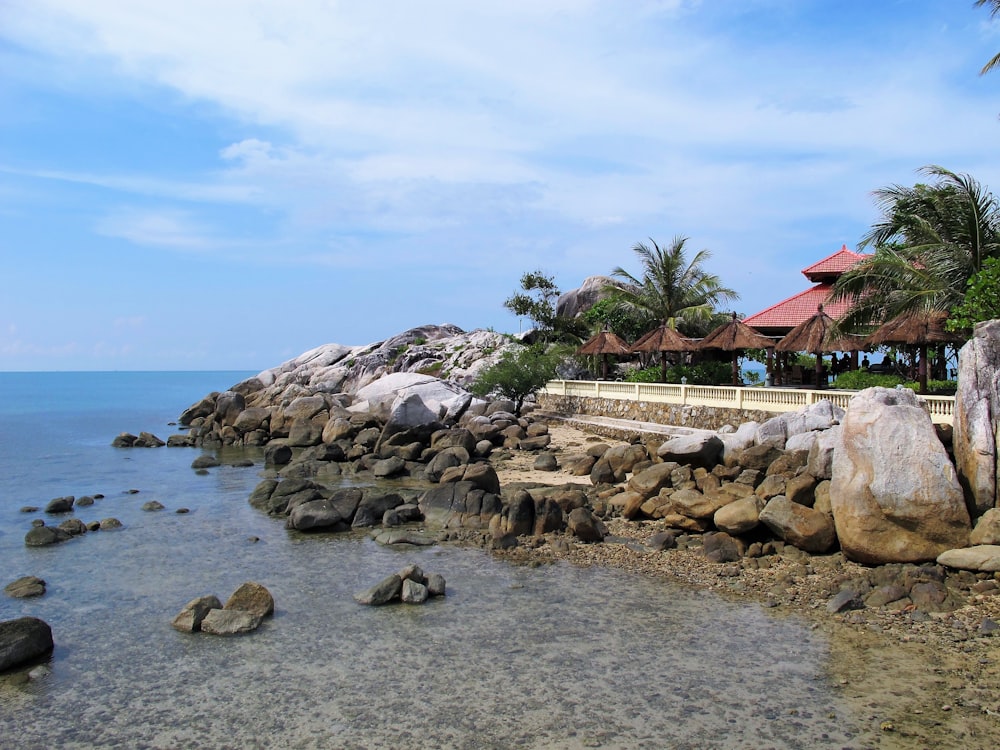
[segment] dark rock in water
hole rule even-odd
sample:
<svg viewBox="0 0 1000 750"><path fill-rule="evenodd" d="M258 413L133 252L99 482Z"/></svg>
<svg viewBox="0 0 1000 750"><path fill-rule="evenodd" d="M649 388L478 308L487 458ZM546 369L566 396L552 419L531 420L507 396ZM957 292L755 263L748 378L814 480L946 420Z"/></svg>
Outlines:
<svg viewBox="0 0 1000 750"><path fill-rule="evenodd" d="M239 610L246 611L261 617L271 615L274 611L274 600L268 589L264 585L251 581L243 583L229 598L223 608L227 610Z"/></svg>
<svg viewBox="0 0 1000 750"><path fill-rule="evenodd" d="M101 520L99 526L100 530L115 530L123 528L123 524L116 518L107 518Z"/></svg>
<svg viewBox="0 0 1000 750"><path fill-rule="evenodd" d="M387 493L381 494L374 491L369 491L360 502L354 515L352 526L357 527L364 527L373 526L380 523L386 511L395 508L403 503L403 498L397 493Z"/></svg>
<svg viewBox="0 0 1000 750"><path fill-rule="evenodd" d="M74 506L75 500L75 496L64 496L50 500L45 509L45 513L56 514L71 512Z"/></svg>
<svg viewBox="0 0 1000 750"><path fill-rule="evenodd" d="M323 498L300 504L290 511L287 527L302 531L334 527L339 524L347 526L346 520L339 510L329 499Z"/></svg>
<svg viewBox="0 0 1000 750"><path fill-rule="evenodd" d="M75 504L79 507L88 507L93 505L96 499L92 496L82 496L76 500Z"/></svg>
<svg viewBox="0 0 1000 750"><path fill-rule="evenodd" d="M138 438L136 436L126 432L122 432L112 440L112 447L123 448L132 447Z"/></svg>
<svg viewBox="0 0 1000 750"><path fill-rule="evenodd" d="M203 469L216 467L220 465L220 461L213 455L209 454L205 454L198 457L192 462L191 467L194 469Z"/></svg>
<svg viewBox="0 0 1000 750"><path fill-rule="evenodd" d="M28 531L25 537L25 545L31 547L40 547L63 542L71 538L69 534L60 529L44 526L37 526Z"/></svg>
<svg viewBox="0 0 1000 750"><path fill-rule="evenodd" d="M40 509L36 506L23 506L19 509L21 513L31 513L36 512Z"/></svg>
<svg viewBox="0 0 1000 750"><path fill-rule="evenodd" d="M195 444L195 439L189 435L176 434L168 437L167 442L167 447L193 447Z"/></svg>
<svg viewBox="0 0 1000 750"><path fill-rule="evenodd" d="M162 510L166 507L163 504L156 500L148 501L141 506L141 510L151 512Z"/></svg>
<svg viewBox="0 0 1000 750"><path fill-rule="evenodd" d="M421 604L426 601L429 595L426 586L411 579L403 580L400 596L401 601L405 603Z"/></svg>
<svg viewBox="0 0 1000 750"><path fill-rule="evenodd" d="M31 527L40 527L45 526L45 520L38 518L31 520Z"/></svg>
<svg viewBox="0 0 1000 750"><path fill-rule="evenodd" d="M42 620L32 617L24 617L0 622L0 672L15 666L38 658L52 651L54 645L50 626Z"/></svg>
<svg viewBox="0 0 1000 750"><path fill-rule="evenodd" d="M410 529L389 529L381 531L374 536L376 543L386 546L398 545L429 546L436 544L438 540L436 535L430 534L424 531L418 531Z"/></svg>
<svg viewBox="0 0 1000 750"><path fill-rule="evenodd" d="M444 596L446 593L446 582L443 576L439 574L429 574L427 577L426 584L429 595L433 597L438 596Z"/></svg>
<svg viewBox="0 0 1000 750"><path fill-rule="evenodd" d="M43 579L33 576L25 576L8 584L4 589L5 593L14 598L29 598L45 594L46 590L46 584Z"/></svg>
<svg viewBox="0 0 1000 750"><path fill-rule="evenodd" d="M402 473L405 469L405 461L396 455L376 462L372 468L372 472L375 477L388 478Z"/></svg>
<svg viewBox="0 0 1000 750"><path fill-rule="evenodd" d="M259 627L263 618L253 613L243 610L210 609L200 624L202 632L218 635L233 635L251 632Z"/></svg>
<svg viewBox="0 0 1000 750"><path fill-rule="evenodd" d="M423 516L417 504L413 503L405 503L397 507L386 511L383 516L382 523L383 527L393 527L422 520Z"/></svg>
<svg viewBox="0 0 1000 750"><path fill-rule="evenodd" d="M399 575L392 574L367 590L354 595L355 602L365 605L378 606L386 604L399 597L402 589L403 582Z"/></svg>
<svg viewBox="0 0 1000 750"><path fill-rule="evenodd" d="M190 509L189 509L185 507L180 507L182 508L177 508L175 511L176 514L186 514L190 513Z"/></svg>
<svg viewBox="0 0 1000 750"><path fill-rule="evenodd" d="M161 447L167 444L164 441L150 432L140 432L137 440L133 443L133 447Z"/></svg>
<svg viewBox="0 0 1000 750"><path fill-rule="evenodd" d="M83 521L74 517L73 519L68 519L59 524L58 529L72 536L78 536L87 532L87 528Z"/></svg>
<svg viewBox="0 0 1000 750"><path fill-rule="evenodd" d="M272 441L265 446L264 453L265 466L283 466L287 464L291 461L293 453L291 447L285 443L276 441Z"/></svg>
<svg viewBox="0 0 1000 750"><path fill-rule="evenodd" d="M180 613L172 620L172 626L179 631L192 633L200 631L202 621L211 609L222 609L222 604L215 595L209 595L196 598L187 603Z"/></svg>

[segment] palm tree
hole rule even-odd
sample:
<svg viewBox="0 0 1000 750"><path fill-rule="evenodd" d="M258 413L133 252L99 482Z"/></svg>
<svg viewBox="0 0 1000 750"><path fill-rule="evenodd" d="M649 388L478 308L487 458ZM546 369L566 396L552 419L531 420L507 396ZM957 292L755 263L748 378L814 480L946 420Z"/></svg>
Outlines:
<svg viewBox="0 0 1000 750"><path fill-rule="evenodd" d="M859 242L859 248L874 247L874 253L841 276L836 283L831 296L833 300L853 300L852 306L839 322L841 330L859 332L907 313L938 311L947 312L962 300L970 278L980 271L986 258L1000 255L1000 206L993 195L969 175L957 174L938 166L927 166L920 172L938 179L934 185L917 185L911 188L894 185L874 192L882 217Z"/></svg>
<svg viewBox="0 0 1000 750"><path fill-rule="evenodd" d="M650 240L651 246L639 242L632 248L643 268L640 278L619 267L614 268L611 275L623 280L623 286L610 286L608 290L620 305L647 316L651 328L657 325L666 325L689 334L703 333L712 318L715 305L724 300L736 300L740 296L733 290L723 286L718 277L704 270L703 265L712 255L708 250L701 250L688 262L685 253L686 237L675 236L669 246L661 248L655 241Z"/></svg>
<svg viewBox="0 0 1000 750"><path fill-rule="evenodd" d="M1000 14L1000 0L976 0L975 7L981 7L985 5L989 6L991 15L995 18ZM989 72L1000 64L1000 52L993 56L980 71L980 76Z"/></svg>

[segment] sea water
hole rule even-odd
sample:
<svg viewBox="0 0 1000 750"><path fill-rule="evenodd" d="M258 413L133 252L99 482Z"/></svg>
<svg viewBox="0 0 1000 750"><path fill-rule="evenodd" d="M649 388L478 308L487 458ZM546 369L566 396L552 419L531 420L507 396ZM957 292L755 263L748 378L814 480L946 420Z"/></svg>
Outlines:
<svg viewBox="0 0 1000 750"><path fill-rule="evenodd" d="M803 622L700 591L616 571L559 564L534 568L510 565L477 548L382 548L364 534L299 534L248 505L247 497L260 478L260 452L247 451L256 467L224 465L199 475L190 466L202 450L190 448L116 449L109 446L116 433L149 430L166 439L179 412L212 390L223 390L251 373L0 373L0 586L26 574L44 578L49 588L43 597L20 600L0 595L0 620L33 615L51 624L56 646L41 668L0 675L0 748L582 748L781 748L850 746L859 726L825 678L826 643ZM170 621L191 598L214 593L224 600L242 581L263 582L275 597L276 613L255 633L231 638L174 632ZM33 519L62 520L23 507L43 507L54 496L104 494L102 499L71 514L85 521L116 517L123 529L95 532L52 547L27 548L22 541ZM362 607L351 596L411 562L446 578L448 595L419 606ZM167 506L157 513L140 509L150 499Z"/></svg>

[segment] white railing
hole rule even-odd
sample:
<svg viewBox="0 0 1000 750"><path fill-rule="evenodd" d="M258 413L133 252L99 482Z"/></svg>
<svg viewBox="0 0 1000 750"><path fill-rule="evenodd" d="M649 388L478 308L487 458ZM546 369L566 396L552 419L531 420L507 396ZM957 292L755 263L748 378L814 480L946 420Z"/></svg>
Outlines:
<svg viewBox="0 0 1000 750"><path fill-rule="evenodd" d="M548 382L543 392L550 395L642 401L680 405L709 406L780 413L797 410L822 400L828 400L845 410L856 391L826 389L814 390L797 388L713 386L603 381L554 380ZM954 396L921 396L927 404L933 423L949 424L953 422Z"/></svg>

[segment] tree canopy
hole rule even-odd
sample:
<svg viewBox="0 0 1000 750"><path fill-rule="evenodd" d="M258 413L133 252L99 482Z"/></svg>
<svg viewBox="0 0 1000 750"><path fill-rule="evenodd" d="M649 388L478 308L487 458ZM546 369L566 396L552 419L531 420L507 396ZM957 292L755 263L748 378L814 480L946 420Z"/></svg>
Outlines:
<svg viewBox="0 0 1000 750"><path fill-rule="evenodd" d="M586 333L585 324L580 320L557 315L556 306L560 292L552 276L540 270L524 273L520 279L521 291L516 292L504 301L504 307L519 317L526 317L530 319L536 332L536 338L546 342L579 342Z"/></svg>
<svg viewBox="0 0 1000 750"><path fill-rule="evenodd" d="M613 269L612 275L626 282L620 287L609 287L608 292L619 305L644 319L646 331L662 324L667 325L689 335L698 335L707 331L718 302L738 299L738 293L723 285L718 276L708 273L703 266L711 257L709 250L700 250L688 261L685 248L687 237L675 236L669 245L662 247L651 239L649 244L637 243L632 249L640 263L641 271L637 277L620 266Z"/></svg>
<svg viewBox="0 0 1000 750"><path fill-rule="evenodd" d="M509 399L515 403L515 414L519 415L525 399L541 388L554 377L560 355L555 352L547 352L542 345L536 344L506 351L496 363L483 371L469 389L473 393L482 397L494 395Z"/></svg>

